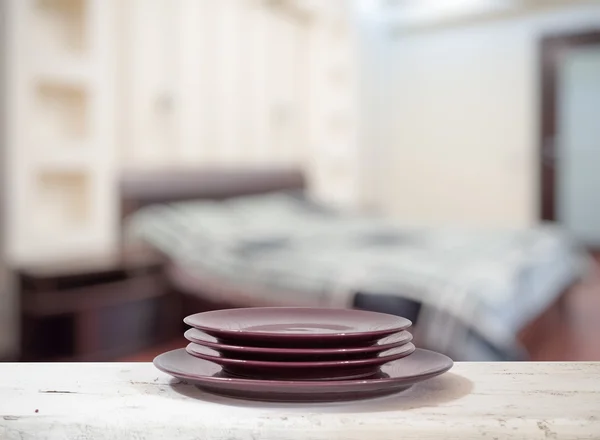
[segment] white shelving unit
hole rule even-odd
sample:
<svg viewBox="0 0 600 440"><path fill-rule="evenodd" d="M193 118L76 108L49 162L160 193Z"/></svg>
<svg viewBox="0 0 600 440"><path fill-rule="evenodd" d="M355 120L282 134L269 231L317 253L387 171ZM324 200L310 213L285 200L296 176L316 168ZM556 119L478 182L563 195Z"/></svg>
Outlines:
<svg viewBox="0 0 600 440"><path fill-rule="evenodd" d="M113 243L114 232L110 226L115 212L116 199L113 190L115 146L114 85L115 78L114 41L113 37L115 0L8 0L8 17L10 22L8 59L10 92L9 98L10 118L8 166L10 189L8 196L8 252L13 263L49 258L81 251L81 246L86 246L86 252L107 250Z"/></svg>
<svg viewBox="0 0 600 440"><path fill-rule="evenodd" d="M12 264L73 254L109 251L115 246L118 229L116 177L119 168L154 168L168 166L223 166L293 164L307 169L314 194L324 199L352 204L356 189L355 89L351 48L353 44L347 0L6 0L9 7L10 127L9 139L8 250Z"/></svg>

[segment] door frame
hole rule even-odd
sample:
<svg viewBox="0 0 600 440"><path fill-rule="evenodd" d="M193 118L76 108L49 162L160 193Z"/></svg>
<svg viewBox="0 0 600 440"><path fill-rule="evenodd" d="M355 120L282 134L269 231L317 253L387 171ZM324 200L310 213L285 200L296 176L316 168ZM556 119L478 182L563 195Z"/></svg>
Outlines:
<svg viewBox="0 0 600 440"><path fill-rule="evenodd" d="M540 114L539 159L539 216L541 220L550 221L556 221L557 214L556 210L557 182L558 171L555 165L559 146L555 141L557 133L558 87L558 79L561 57L570 50L591 45L600 45L600 28L594 28L582 32L547 36L543 38L540 43L539 59L540 75Z"/></svg>

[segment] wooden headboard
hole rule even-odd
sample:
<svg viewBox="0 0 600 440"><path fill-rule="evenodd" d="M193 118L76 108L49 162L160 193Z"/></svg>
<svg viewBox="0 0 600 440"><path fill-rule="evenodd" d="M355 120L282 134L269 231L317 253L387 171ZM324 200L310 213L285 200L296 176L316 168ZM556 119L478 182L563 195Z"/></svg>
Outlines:
<svg viewBox="0 0 600 440"><path fill-rule="evenodd" d="M187 169L153 170L124 170L121 174L119 181L121 221L143 207L154 204L199 199L220 200L237 196L257 194L280 190L305 190L305 179L303 174L299 169L281 168L247 168L243 169L225 168L221 169L213 168Z"/></svg>

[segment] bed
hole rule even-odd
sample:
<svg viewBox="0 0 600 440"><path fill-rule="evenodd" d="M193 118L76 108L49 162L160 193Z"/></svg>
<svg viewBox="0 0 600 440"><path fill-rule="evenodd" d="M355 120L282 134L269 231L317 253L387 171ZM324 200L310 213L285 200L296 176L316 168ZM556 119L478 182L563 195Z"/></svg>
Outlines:
<svg viewBox="0 0 600 440"><path fill-rule="evenodd" d="M214 307L284 306L351 307L397 314L413 320L416 343L423 347L443 352L458 360L526 360L531 347L550 331L544 323L549 313L555 313L569 289L586 270L586 253L558 228L548 225L517 231L500 231L444 229L406 229L384 219L337 211L311 200L305 193L306 182L302 173L294 169L190 169L123 173L120 184L124 242L141 241L166 256L168 281L189 300L184 314Z"/></svg>

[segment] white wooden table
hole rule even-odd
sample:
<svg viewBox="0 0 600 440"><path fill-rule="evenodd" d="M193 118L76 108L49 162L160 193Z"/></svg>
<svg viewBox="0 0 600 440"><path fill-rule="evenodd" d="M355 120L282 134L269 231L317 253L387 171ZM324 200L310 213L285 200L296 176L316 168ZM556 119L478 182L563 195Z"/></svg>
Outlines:
<svg viewBox="0 0 600 440"><path fill-rule="evenodd" d="M448 373L395 396L352 403L308 405L253 403L212 396L172 379L146 363L107 363L103 364L0 364L0 439L107 439L111 438L140 439L144 438L222 440L245 439L278 440L363 439L367 440L501 438L551 439L600 438L600 363L459 363Z"/></svg>

